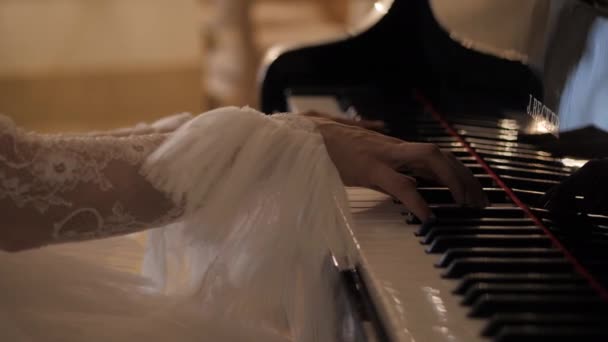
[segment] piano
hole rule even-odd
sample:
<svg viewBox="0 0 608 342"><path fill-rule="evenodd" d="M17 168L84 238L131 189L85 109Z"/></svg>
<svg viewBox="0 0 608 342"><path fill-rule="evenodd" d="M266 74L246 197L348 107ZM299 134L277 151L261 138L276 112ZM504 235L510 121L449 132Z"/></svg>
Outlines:
<svg viewBox="0 0 608 342"><path fill-rule="evenodd" d="M560 79L540 72L527 61L482 52L458 41L439 23L429 0L378 0L365 23L345 37L309 46L278 47L269 51L260 73L261 110L267 113L291 111L316 110L347 117L385 120L389 134L405 140L431 142L458 157L479 179L491 203L490 207L475 209L454 206L447 188L421 180L419 190L438 217L434 225L422 225L395 200L384 194L361 188L347 188L354 221L354 238L359 248L359 263L353 268L330 267L328 273L341 279L335 303L345 315L336 341L558 341L608 341L608 218L598 213L587 213L578 221L565 223L557 220L539 205L542 195L577 170L577 159L547 151L526 137L543 131L538 119L529 115L531 98L547 101L549 107L557 109L565 82L549 84L550 80ZM608 12L605 1L564 0L564 5L600 18ZM546 60L559 59L559 48L546 53Z"/></svg>

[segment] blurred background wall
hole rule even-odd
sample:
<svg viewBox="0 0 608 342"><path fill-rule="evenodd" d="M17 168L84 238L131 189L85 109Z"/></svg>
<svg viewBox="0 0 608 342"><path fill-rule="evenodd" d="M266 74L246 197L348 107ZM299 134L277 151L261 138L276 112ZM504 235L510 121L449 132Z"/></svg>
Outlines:
<svg viewBox="0 0 608 342"><path fill-rule="evenodd" d="M42 131L76 131L127 126L182 111L197 113L213 107L225 105L256 105L255 74L261 56L269 46L287 42L313 42L329 36L341 36L347 27L357 21L374 3L370 0L63 0L0 0L0 113L12 116L21 126Z"/></svg>

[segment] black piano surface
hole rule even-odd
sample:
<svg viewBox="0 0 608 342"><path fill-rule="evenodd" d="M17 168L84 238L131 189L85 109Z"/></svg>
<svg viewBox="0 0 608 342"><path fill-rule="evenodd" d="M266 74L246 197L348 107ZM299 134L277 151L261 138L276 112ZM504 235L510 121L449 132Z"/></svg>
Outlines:
<svg viewBox="0 0 608 342"><path fill-rule="evenodd" d="M436 19L429 0L377 0L386 13L374 13L377 18L351 35L337 38L333 41L316 45L274 49L261 68L259 87L261 111L268 113L288 111L286 96L293 88L306 88L314 92L327 86L337 91L342 85L350 90L359 88L397 96L414 89L422 94L445 113L455 110L477 111L483 117L507 110L525 111L531 97L542 101L555 111L571 93L566 91L572 70L585 63L607 64L608 54L605 47L598 47L597 51L590 50L585 43L588 39L600 39L591 37L590 28L599 19L608 21L608 4L602 0L563 0L563 12L549 37L544 58L544 74L521 61L509 60L467 48L451 38L450 34ZM593 125L563 133L559 140L547 135L537 137L546 149L580 155L589 158L608 157L608 150L602 147L608 144L608 134ZM575 94L589 102L603 102L593 99L607 96L605 90L592 90L587 94ZM383 119L386 114L375 112L373 117ZM603 75L608 69L603 66L597 71ZM585 54L597 54L592 62ZM597 87L608 89L607 81ZM594 139L580 139L592 134ZM589 111L586 106L580 111ZM587 65L592 71L596 67ZM601 119L606 126L607 119ZM584 77L577 82L585 82Z"/></svg>
<svg viewBox="0 0 608 342"><path fill-rule="evenodd" d="M518 132L523 121L517 114L483 117L475 114L455 113L445 117L429 101L417 94L391 99L370 90L365 97L358 88L350 97L343 87L340 95L349 99L349 104L362 113L379 110L396 115L408 113L408 123L392 133L406 140L436 143L442 150L455 154L479 179L493 206L481 210L453 207L448 188L423 181L419 181L419 191L431 206L438 219L433 225L421 227L416 233L425 252L442 255L437 265L422 265L418 267L438 267L437 276L458 280L453 295L461 297L470 317L488 322L479 334L494 341L570 341L575 338L583 338L587 341L607 341L608 335L608 217L591 214L579 222L558 222L540 205L542 195L569 175L574 169L563 164L562 159L540 149L536 146L518 141ZM420 223L410 216L404 223Z"/></svg>
<svg viewBox="0 0 608 342"><path fill-rule="evenodd" d="M576 170L564 163L564 156L545 151L536 144L521 139L524 127L535 124L525 111L530 95L541 100L547 86L527 65L470 50L451 40L435 19L428 0L398 0L388 2L387 12L374 24L356 35L321 45L285 50L265 66L261 87L261 109L267 113L288 111L286 97L297 95L327 95L336 98L344 109L354 109L362 118L385 120L389 134L410 141L428 141L456 155L479 179L494 206L479 210L457 208L446 204L451 200L448 190L436 184L419 183L419 190L432 207L438 218L434 225L421 228L417 233L426 252L441 254L439 265L421 265L421 267L438 267L437 276L459 280L453 296L460 296L470 316L485 320L486 324L480 335L494 341L569 341L578 338L588 341L608 341L608 217L592 213L577 221L559 222L540 206L540 198ZM359 279L354 269L350 279Z"/></svg>
<svg viewBox="0 0 608 342"><path fill-rule="evenodd" d="M314 89L325 86L336 88L341 85L351 88L358 86L383 92L400 92L415 88L422 92L432 101L458 105L468 101L470 106L481 99L502 109L506 107L522 108L520 104L528 103L529 94L542 99L542 82L525 64L505 60L464 48L449 37L436 21L428 0L398 0L394 1L384 1L388 10L379 21L359 34L329 43L287 50L263 67L264 73L260 88L261 110L266 113L286 111L285 92L294 87ZM474 96L470 102L462 96Z"/></svg>

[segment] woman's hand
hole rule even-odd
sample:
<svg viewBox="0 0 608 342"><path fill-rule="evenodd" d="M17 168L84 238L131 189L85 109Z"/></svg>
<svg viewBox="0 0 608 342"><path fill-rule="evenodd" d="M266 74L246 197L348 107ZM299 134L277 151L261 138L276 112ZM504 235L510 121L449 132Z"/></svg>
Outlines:
<svg viewBox="0 0 608 342"><path fill-rule="evenodd" d="M415 178L400 173L400 171L406 171L416 177L432 180L442 184L449 188L456 203L463 205L481 207L488 205L488 201L479 183L470 171L451 154L442 152L436 145L425 143L411 143L362 128L362 127L381 128L381 123L377 122L344 120L339 122L322 115L308 115L316 124L324 139L329 154L337 168L344 183L348 186L360 186L375 189L391 195L398 199L415 215L422 221L428 220L432 215L428 205L417 191Z"/></svg>

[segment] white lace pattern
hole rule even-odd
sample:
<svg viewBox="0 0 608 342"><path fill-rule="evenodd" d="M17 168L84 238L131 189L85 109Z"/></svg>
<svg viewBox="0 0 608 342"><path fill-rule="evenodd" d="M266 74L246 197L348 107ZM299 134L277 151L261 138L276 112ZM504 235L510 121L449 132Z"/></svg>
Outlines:
<svg viewBox="0 0 608 342"><path fill-rule="evenodd" d="M133 232L146 228L163 226L174 221L182 215L184 206L178 205L141 174L141 167L145 160L165 139L169 133L156 133L135 128L130 132L124 129L118 130L114 133L100 132L79 135L69 134L45 135L25 132L16 127L11 119L0 115L0 212L2 217L10 217L6 223L14 228L9 229L23 234L10 234L0 239L25 248L46 244L106 237ZM311 132L317 129L311 120L291 114L277 114L270 116L290 128ZM169 119L181 123L192 117L181 114Z"/></svg>
<svg viewBox="0 0 608 342"><path fill-rule="evenodd" d="M104 237L139 230L147 227L163 225L179 217L181 210L165 196L153 187L138 171L145 158L165 139L166 134L146 134L117 137L100 135L44 135L24 132L16 127L9 118L0 115L0 211L7 211L2 217L9 217L8 224L23 231L28 230L27 236L12 236L14 240L38 240L43 245L45 241L58 242Z"/></svg>
<svg viewBox="0 0 608 342"><path fill-rule="evenodd" d="M323 342L352 340L351 321L333 303L341 280L335 266L350 268L357 264L357 249L353 243L347 199L339 173L331 159L315 121L299 115L268 115L245 108L226 107L205 113L163 132L118 131L119 136L97 132L86 135L41 135L19 131L9 119L0 116L0 249L22 249L57 242L91 239L91 241L53 246L15 253L0 252L0 341L126 342L207 341ZM92 239L125 233L157 225L162 226L137 235L104 239Z"/></svg>

